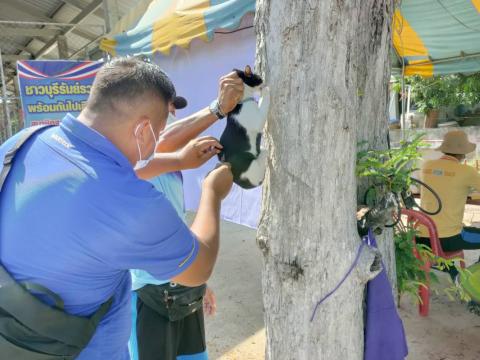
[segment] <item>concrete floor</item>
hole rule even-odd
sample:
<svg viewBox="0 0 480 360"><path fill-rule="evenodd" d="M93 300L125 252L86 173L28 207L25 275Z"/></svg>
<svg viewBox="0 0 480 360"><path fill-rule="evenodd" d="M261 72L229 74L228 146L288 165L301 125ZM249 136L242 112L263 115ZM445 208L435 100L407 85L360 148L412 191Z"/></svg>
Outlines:
<svg viewBox="0 0 480 360"><path fill-rule="evenodd" d="M264 330L263 307L261 289L261 256L255 242L255 235L256 231L242 226L222 221L221 248L214 274L209 283L216 295L217 301L217 315L206 319L206 328L208 349L211 359L234 360L249 360L264 359L265 337Z"/></svg>
<svg viewBox="0 0 480 360"><path fill-rule="evenodd" d="M221 248L214 274L209 284L217 295L217 315L206 320L207 341L211 360L264 360L265 338L261 292L261 255L255 243L255 230L227 222L222 222L222 233ZM432 295L430 315L428 318L419 318L416 306L411 304L407 299L402 299L400 313L404 323L408 339L410 354L407 360L480 360L480 318L468 312L464 304L450 301L445 294ZM466 223L480 223L480 207L470 209L466 215ZM477 260L480 252L469 252L466 260L470 263ZM443 285L448 285L448 277L439 274Z"/></svg>

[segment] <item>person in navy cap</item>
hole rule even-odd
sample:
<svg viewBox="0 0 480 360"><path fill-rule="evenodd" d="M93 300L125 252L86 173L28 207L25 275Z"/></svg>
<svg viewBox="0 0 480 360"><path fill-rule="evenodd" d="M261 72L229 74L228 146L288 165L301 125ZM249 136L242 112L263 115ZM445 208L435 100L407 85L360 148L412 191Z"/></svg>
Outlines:
<svg viewBox="0 0 480 360"><path fill-rule="evenodd" d="M157 279L146 271L134 269L131 273L132 277L132 333L129 344L131 360L166 359L176 359L185 355L190 360L203 360L208 359L206 345L204 321L204 314L213 315L216 309L216 301L213 291L204 285L196 287L188 287L165 280ZM181 218L185 221L186 214L184 200L182 171L172 171L148 179L171 203ZM170 107L170 112L167 122L167 128L176 122L176 110L184 109L188 104L186 98L176 95ZM190 305L183 314L173 317L168 313L175 304L173 302ZM143 171L155 171L157 161L157 171L161 169L162 164L160 159L154 159ZM195 133L188 133L194 138L210 124L204 120L203 126L199 127ZM168 293L175 299L168 300Z"/></svg>

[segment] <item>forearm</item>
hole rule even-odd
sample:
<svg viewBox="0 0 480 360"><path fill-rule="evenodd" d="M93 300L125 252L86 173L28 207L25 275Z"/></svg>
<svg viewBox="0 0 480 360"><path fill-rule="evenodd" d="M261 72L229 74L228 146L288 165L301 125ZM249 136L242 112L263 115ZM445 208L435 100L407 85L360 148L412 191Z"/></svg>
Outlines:
<svg viewBox="0 0 480 360"><path fill-rule="evenodd" d="M219 247L219 228L220 224L219 219L221 202L215 194L211 191L207 191L203 190L197 214L190 230L196 235L199 243L199 250L196 258L192 265L179 275L171 279L175 282L187 286L197 286L206 282L212 274L218 253Z"/></svg>
<svg viewBox="0 0 480 360"><path fill-rule="evenodd" d="M221 202L212 191L204 188L202 193L198 210L191 228L192 232L197 235L198 239L208 247L214 246L212 247L218 250L219 229L220 223L220 216Z"/></svg>
<svg viewBox="0 0 480 360"><path fill-rule="evenodd" d="M199 254L202 263L201 267L205 277L202 281L206 281L211 275L217 256L219 248L219 242L220 214L221 202L215 194L211 191L203 189L199 206L196 217L191 227L191 231L195 234L203 249Z"/></svg>
<svg viewBox="0 0 480 360"><path fill-rule="evenodd" d="M165 173L182 170L181 166L181 162L179 159L178 154L174 152L175 153L156 153L154 158L149 162L147 166L143 168L136 171L137 176L142 179L147 180L155 177Z"/></svg>
<svg viewBox="0 0 480 360"><path fill-rule="evenodd" d="M206 108L184 119L180 120L169 126L160 134L159 143L156 150L158 152L170 152L175 151L183 147L192 139L196 137L218 120L217 117L211 113L209 109Z"/></svg>

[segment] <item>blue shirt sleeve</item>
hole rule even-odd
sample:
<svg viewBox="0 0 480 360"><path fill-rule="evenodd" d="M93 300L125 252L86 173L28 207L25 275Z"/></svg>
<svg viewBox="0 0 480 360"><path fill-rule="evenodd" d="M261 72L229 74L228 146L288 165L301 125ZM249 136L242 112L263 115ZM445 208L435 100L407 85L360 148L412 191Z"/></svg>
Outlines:
<svg viewBox="0 0 480 360"><path fill-rule="evenodd" d="M144 182L142 186L144 191L137 193L129 192L113 194L111 198L113 203L107 205L111 212L100 211L95 216L96 226L102 225L111 229L112 235L104 245L95 247L99 253L113 268L125 270L130 269L137 269L146 270L156 278L161 279L169 279L179 274L189 267L196 257L199 249L198 240L178 215L173 207L163 194L155 190L150 183ZM102 204L98 205L102 208Z"/></svg>

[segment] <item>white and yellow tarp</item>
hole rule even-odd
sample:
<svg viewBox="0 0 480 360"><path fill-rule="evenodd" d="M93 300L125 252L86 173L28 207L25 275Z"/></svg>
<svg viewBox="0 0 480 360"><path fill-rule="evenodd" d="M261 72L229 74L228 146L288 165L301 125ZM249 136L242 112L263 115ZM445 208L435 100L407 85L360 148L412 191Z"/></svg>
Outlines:
<svg viewBox="0 0 480 360"><path fill-rule="evenodd" d="M392 32L393 44L407 75L419 74L425 76L454 73L470 73L480 71L480 0L402 0L395 12ZM102 40L101 49L113 55L151 55L157 52L167 56L173 46L188 47L191 41L197 38L207 41L212 41L215 30L220 29L235 30L245 15L255 11L255 0L142 0L131 13L116 26L112 35Z"/></svg>
<svg viewBox="0 0 480 360"><path fill-rule="evenodd" d="M132 23L134 18L142 12L136 24L129 30L108 37L102 40L100 48L114 56L127 55L137 55L142 54L151 55L157 52L164 54L168 54L173 46L187 48L192 40L198 38L207 42L212 40L214 33L217 29L234 30L239 26L242 19L247 13L255 12L255 0L154 0L147 5L143 1L126 22Z"/></svg>
<svg viewBox="0 0 480 360"><path fill-rule="evenodd" d="M393 29L393 42L395 49L405 66L405 75L411 75L417 74L427 77L444 74L459 73L471 73L480 71L480 0L402 0L400 7L395 11Z"/></svg>

